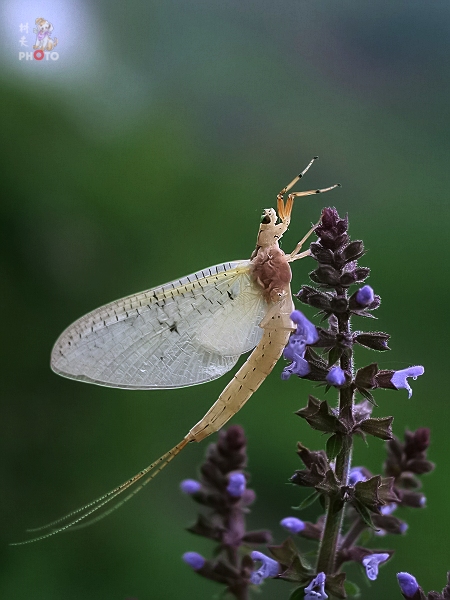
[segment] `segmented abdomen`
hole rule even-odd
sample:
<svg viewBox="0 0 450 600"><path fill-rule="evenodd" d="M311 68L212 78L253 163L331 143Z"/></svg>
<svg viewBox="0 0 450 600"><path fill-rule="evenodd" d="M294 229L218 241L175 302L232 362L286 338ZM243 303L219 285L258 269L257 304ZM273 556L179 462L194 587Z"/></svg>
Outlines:
<svg viewBox="0 0 450 600"><path fill-rule="evenodd" d="M223 391L215 403L206 414L190 431L185 440L199 442L222 427L245 403L270 373L281 356L289 338L292 329L276 328L266 328L261 340L249 357Z"/></svg>

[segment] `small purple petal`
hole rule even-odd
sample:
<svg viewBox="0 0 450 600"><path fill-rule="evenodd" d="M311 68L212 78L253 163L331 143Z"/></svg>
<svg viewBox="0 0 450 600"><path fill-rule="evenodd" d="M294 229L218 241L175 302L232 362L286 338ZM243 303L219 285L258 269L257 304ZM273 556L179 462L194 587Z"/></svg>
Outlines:
<svg viewBox="0 0 450 600"><path fill-rule="evenodd" d="M252 551L250 555L253 561L259 561L262 563L258 570L254 571L251 575L250 579L252 584L256 585L260 585L265 578L271 577L275 577L279 572L279 566L278 562L268 557L262 553L258 551Z"/></svg>
<svg viewBox="0 0 450 600"><path fill-rule="evenodd" d="M381 515L386 516L391 514L396 510L398 505L395 503L389 503L391 504L384 505L379 507Z"/></svg>
<svg viewBox="0 0 450 600"><path fill-rule="evenodd" d="M398 572L397 577L398 581L402 594L408 598L412 598L418 590L419 586L415 577L406 572Z"/></svg>
<svg viewBox="0 0 450 600"><path fill-rule="evenodd" d="M408 392L408 398L411 398L412 394L412 390L407 379L411 376L415 381L419 375L420 376L424 374L424 366L413 366L403 370L395 371L391 378L391 382L396 389L406 389Z"/></svg>
<svg viewBox="0 0 450 600"><path fill-rule="evenodd" d="M345 373L339 366L335 366L331 368L326 377L326 381L331 385L336 386L341 386L346 382Z"/></svg>
<svg viewBox="0 0 450 600"><path fill-rule="evenodd" d="M383 529L379 529L374 531L374 535L378 536L379 537L385 537L383 536L387 535L387 531Z"/></svg>
<svg viewBox="0 0 450 600"><path fill-rule="evenodd" d="M403 534L407 531L409 526L408 525L406 522L402 522L400 526L400 530L401 534Z"/></svg>
<svg viewBox="0 0 450 600"><path fill-rule="evenodd" d="M359 305L365 307L371 304L374 300L374 292L370 285L366 285L360 288L356 294L356 300Z"/></svg>
<svg viewBox="0 0 450 600"><path fill-rule="evenodd" d="M307 345L313 344L318 341L319 337L316 327L304 316L302 312L298 310L294 310L290 316L291 320L297 325L297 329L294 335L299 337L303 339Z"/></svg>
<svg viewBox="0 0 450 600"><path fill-rule="evenodd" d="M309 363L303 358L299 357L288 366L283 369L281 376L282 380L288 380L291 375L296 375L300 377L304 377L310 373L311 369Z"/></svg>
<svg viewBox="0 0 450 600"><path fill-rule="evenodd" d="M325 600L329 597L325 592L324 585L325 587L326 576L324 572L321 572L315 577L305 589L305 593L304 600ZM314 590L314 588L319 588L319 590Z"/></svg>
<svg viewBox="0 0 450 600"><path fill-rule="evenodd" d="M296 362L295 363L294 373L301 377L308 375L311 371L311 368L308 362L303 358L298 358Z"/></svg>
<svg viewBox="0 0 450 600"><path fill-rule="evenodd" d="M233 497L241 497L246 489L246 479L243 473L232 473L229 478L229 481L226 489L229 495Z"/></svg>
<svg viewBox="0 0 450 600"><path fill-rule="evenodd" d="M367 478L363 473L360 467L353 467L350 471L348 481L348 485L352 486L356 485L356 483L367 480Z"/></svg>
<svg viewBox="0 0 450 600"><path fill-rule="evenodd" d="M419 502L420 506L421 507L425 507L426 503L426 496L422 495L422 497L421 497Z"/></svg>
<svg viewBox="0 0 450 600"><path fill-rule="evenodd" d="M301 520L295 517L287 517L282 519L280 523L281 526L292 534L296 534L304 530L306 524Z"/></svg>
<svg viewBox="0 0 450 600"><path fill-rule="evenodd" d="M283 352L283 357L287 360L295 361L303 357L306 349L306 345L303 340L294 338L292 334L288 342L288 343Z"/></svg>
<svg viewBox="0 0 450 600"><path fill-rule="evenodd" d="M183 561L194 570L198 570L204 567L206 561L205 558L196 552L186 552L182 557Z"/></svg>
<svg viewBox="0 0 450 600"><path fill-rule="evenodd" d="M282 371L281 375L281 379L284 381L288 380L293 373L290 370L289 372L289 367L287 367Z"/></svg>
<svg viewBox="0 0 450 600"><path fill-rule="evenodd" d="M291 375L297 375L302 378L311 372L310 366L304 358L307 345L312 344L319 340L319 336L316 328L300 311L296 310L291 313L291 320L297 324L297 330L291 334L287 345L283 353L284 359L292 361L291 365L285 368L282 373L281 378L285 380L289 379Z"/></svg>
<svg viewBox="0 0 450 600"><path fill-rule="evenodd" d="M189 495L197 493L201 488L201 484L197 481L192 479L185 479L187 480L183 480L180 484L180 488L182 492Z"/></svg>
<svg viewBox="0 0 450 600"><path fill-rule="evenodd" d="M368 579L372 581L376 580L378 575L378 566L382 563L389 559L389 554L385 553L375 553L366 556L362 559L362 563L365 568Z"/></svg>

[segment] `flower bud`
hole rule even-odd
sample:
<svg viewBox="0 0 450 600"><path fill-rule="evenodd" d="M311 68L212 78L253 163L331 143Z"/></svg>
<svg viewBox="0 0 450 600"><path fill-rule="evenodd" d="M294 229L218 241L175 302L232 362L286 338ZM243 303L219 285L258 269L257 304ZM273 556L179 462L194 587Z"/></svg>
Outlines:
<svg viewBox="0 0 450 600"><path fill-rule="evenodd" d="M183 480L180 484L180 490L184 493L188 495L191 495L196 493L200 491L201 487L201 483L197 481L192 479L185 479L187 480Z"/></svg>
<svg viewBox="0 0 450 600"><path fill-rule="evenodd" d="M415 577L406 572L399 572L397 575L398 582L402 593L406 598L412 598L416 593L419 588L419 586Z"/></svg>
<svg viewBox="0 0 450 600"><path fill-rule="evenodd" d="M186 552L182 557L183 561L194 570L198 570L202 569L206 562L205 558L201 555L196 552Z"/></svg>
<svg viewBox="0 0 450 600"><path fill-rule="evenodd" d="M288 531L293 534L297 534L305 529L305 523L301 520L295 517L287 517L282 519L280 523L281 526Z"/></svg>
<svg viewBox="0 0 450 600"><path fill-rule="evenodd" d="M230 496L238 498L242 496L246 488L246 479L244 473L232 473L229 478L229 482L226 489Z"/></svg>
<svg viewBox="0 0 450 600"><path fill-rule="evenodd" d="M356 296L356 300L359 305L363 307L369 306L373 302L374 298L374 293L372 287L368 285L365 285L357 291Z"/></svg>
<svg viewBox="0 0 450 600"><path fill-rule="evenodd" d="M339 366L335 366L331 368L326 377L326 380L328 384L338 387L344 385L346 380L345 373Z"/></svg>

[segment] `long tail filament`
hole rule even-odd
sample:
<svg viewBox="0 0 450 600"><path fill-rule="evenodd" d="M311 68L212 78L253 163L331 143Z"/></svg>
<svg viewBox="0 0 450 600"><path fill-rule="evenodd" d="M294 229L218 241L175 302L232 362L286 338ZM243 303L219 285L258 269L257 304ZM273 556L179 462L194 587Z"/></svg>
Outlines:
<svg viewBox="0 0 450 600"><path fill-rule="evenodd" d="M36 532L51 529L50 531L31 539L20 542L13 543L10 545L23 545L42 540L65 531L83 528L101 520L116 510L135 495L161 471L187 444L188 440L185 438L170 450L147 467L125 482L102 496L80 508L73 511L62 517L43 526L26 530L29 532ZM92 518L86 521L87 518L109 503L142 479L148 475L140 485L136 487L126 496L109 508Z"/></svg>

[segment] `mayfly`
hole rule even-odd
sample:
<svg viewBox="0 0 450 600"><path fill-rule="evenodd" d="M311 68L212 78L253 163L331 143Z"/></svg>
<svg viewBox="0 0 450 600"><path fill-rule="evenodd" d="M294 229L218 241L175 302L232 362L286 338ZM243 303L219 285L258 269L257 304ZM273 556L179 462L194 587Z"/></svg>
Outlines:
<svg viewBox="0 0 450 600"><path fill-rule="evenodd" d="M83 527L99 520L120 507L152 479L190 442L199 442L221 428L247 401L269 374L280 357L295 326L289 317L294 309L290 288L291 272L289 264L310 254L309 250L301 252L302 246L314 230L310 230L289 255L279 248L279 241L288 228L295 198L328 191L338 186L299 192L287 193L304 175L317 157L314 157L303 171L277 195L277 213L273 208L265 209L262 216L255 249L250 259L216 265L156 288L110 303L82 317L64 331L52 349L51 368L62 376L104 386L138 390L186 387L216 379L231 369L243 353L254 350L205 415L180 442L156 461L122 484L92 502L45 526L28 531L43 532L39 536L21 543L37 541L66 530ZM102 512L96 512L128 490L128 494Z"/></svg>

